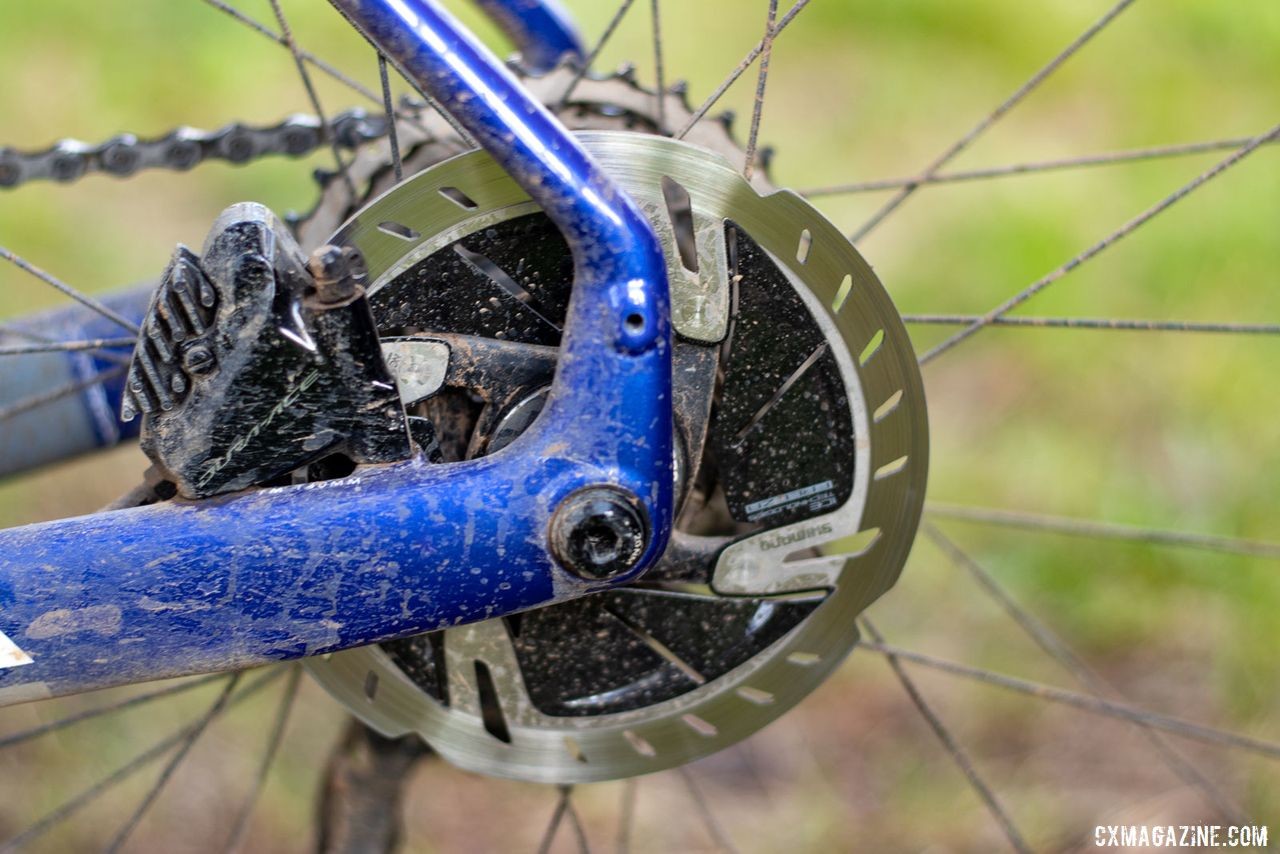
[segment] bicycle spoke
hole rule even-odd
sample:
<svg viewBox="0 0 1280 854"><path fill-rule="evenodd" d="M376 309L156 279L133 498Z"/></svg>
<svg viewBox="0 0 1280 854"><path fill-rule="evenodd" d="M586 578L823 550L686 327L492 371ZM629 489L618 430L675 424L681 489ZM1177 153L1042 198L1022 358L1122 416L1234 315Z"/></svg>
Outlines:
<svg viewBox="0 0 1280 854"><path fill-rule="evenodd" d="M751 431L781 400L786 394L828 350L828 343L824 340L784 381L770 398L735 435L733 439L733 445L740 445Z"/></svg>
<svg viewBox="0 0 1280 854"><path fill-rule="evenodd" d="M290 677L284 689L272 728L268 736L267 743L250 790L238 813L224 851L233 852L240 849L248 832L250 819L264 789L268 776L283 740L284 732L296 701L302 670L300 665L295 664L290 669Z"/></svg>
<svg viewBox="0 0 1280 854"><path fill-rule="evenodd" d="M189 754L191 749L212 721L224 710L242 675L237 672L228 682L223 691L196 724L191 728L142 801L106 848L107 854L117 854L162 792L177 769Z"/></svg>
<svg viewBox="0 0 1280 854"><path fill-rule="evenodd" d="M753 174L766 89L773 44L775 37L775 27L778 0L769 0L769 6L758 75L757 84L743 170L744 177L749 181Z"/></svg>
<svg viewBox="0 0 1280 854"><path fill-rule="evenodd" d="M1018 104L1034 91L1061 66L1118 17L1135 0L1121 0L1034 74L993 111L985 116L965 134L953 143L923 170L917 183L903 188L883 205L849 237L855 244L868 235L896 210L918 189L919 183L933 176L944 166L960 154Z"/></svg>
<svg viewBox="0 0 1280 854"><path fill-rule="evenodd" d="M573 787L569 785L561 785L559 789L559 794L552 815L539 846L539 854L548 854L554 842L560 826L568 809Z"/></svg>
<svg viewBox="0 0 1280 854"><path fill-rule="evenodd" d="M634 823L638 798L638 779L630 778L624 781L622 791L616 849L617 854L629 854L632 829Z"/></svg>
<svg viewBox="0 0 1280 854"><path fill-rule="evenodd" d="M300 48L298 52L303 61L375 104L383 104L380 96L334 66L304 49ZM268 39L287 49L288 45L283 37L262 23L222 0L200 0ZM396 116L402 120L407 121L427 134L426 128L412 115L403 111L396 111ZM439 111L435 103L430 104Z"/></svg>
<svg viewBox="0 0 1280 854"><path fill-rule="evenodd" d="M61 345L67 343L50 336L6 324L0 323L0 336L7 336L20 339L42 345L55 347L62 349ZM105 350L94 354L97 359L128 366L131 357ZM122 339L103 339L107 341L126 341L128 346L136 343L136 338ZM6 348L0 348L1 352ZM12 345L16 347L20 345Z"/></svg>
<svg viewBox="0 0 1280 854"><path fill-rule="evenodd" d="M0 246L0 257L27 273L107 319L136 335L139 331L138 326L101 302L69 285L40 268L35 266L6 248Z"/></svg>
<svg viewBox="0 0 1280 854"><path fill-rule="evenodd" d="M1280 335L1280 324L1257 324L1226 322L1201 322L1098 318L1052 317L1018 317L1002 316L991 321L989 325L995 326L1135 331L1158 331L1255 335ZM907 324L968 326L981 321L981 315L905 314L902 319Z"/></svg>
<svg viewBox="0 0 1280 854"><path fill-rule="evenodd" d="M859 641L858 646L883 655L891 655L925 667L1104 716L1143 724L1190 739L1214 745L1238 748L1269 759L1280 759L1280 744L1214 728L1170 716L1143 710L1127 705L954 662L882 643Z"/></svg>
<svg viewBox="0 0 1280 854"><path fill-rule="evenodd" d="M57 339L53 338L25 329L5 323L0 323L0 335L14 337L29 341L43 343L58 343Z"/></svg>
<svg viewBox="0 0 1280 854"><path fill-rule="evenodd" d="M201 0L206 4L223 13L254 31L284 47L289 48L284 37L272 30L264 24L222 0ZM300 49L299 52L304 61L376 104L380 100L375 93L348 75L308 51Z"/></svg>
<svg viewBox="0 0 1280 854"><path fill-rule="evenodd" d="M563 109L578 85L593 66L602 51L618 27L635 0L623 0L607 25L600 38L579 67L558 100L558 109ZM658 25L654 23L655 33Z"/></svg>
<svg viewBox="0 0 1280 854"><path fill-rule="evenodd" d="M132 776L183 742L200 723L183 727L140 753L107 776L78 793L22 832L0 845L0 854L10 854L21 850L68 819L104 793ZM249 698L284 672L277 670L264 674L232 698L229 705L235 705Z"/></svg>
<svg viewBox="0 0 1280 854"><path fill-rule="evenodd" d="M394 108L386 58L382 51L377 51L379 74L385 115L388 123L389 142L392 158L395 181L398 185L403 179L403 167L396 123L394 119Z"/></svg>
<svg viewBox="0 0 1280 854"><path fill-rule="evenodd" d="M284 41L292 56L309 101L321 124L325 136L329 139L332 153L339 171L349 192L349 197L354 201L357 197L357 191L331 125L323 108L306 64L279 0L268 0L279 25Z"/></svg>
<svg viewBox="0 0 1280 854"><path fill-rule="evenodd" d="M1123 696L1085 663L1082 658L1047 626L1016 601L1004 586L982 566L927 520L920 528L956 567L966 572L975 582L1043 651L1067 670L1094 696L1110 695L1122 700ZM1199 789L1207 801L1233 824L1242 825L1248 822L1248 817L1216 786L1157 731L1142 723L1135 722L1169 769L1184 782Z"/></svg>
<svg viewBox="0 0 1280 854"><path fill-rule="evenodd" d="M924 365L961 343L1085 263L1136 231L1141 226L1240 162L1270 140L1280 137L1280 124L1233 152L1234 153L1109 234L1053 271L1025 288L972 323L935 346L920 357L920 364Z"/></svg>
<svg viewBox="0 0 1280 854"><path fill-rule="evenodd" d="M1003 177L1077 168L1117 164L1205 153L1238 148L1250 142L1250 138L1227 139L1145 148L1052 160L1027 162L955 172L941 172L928 176L899 177L841 184L798 191L803 196L810 198L834 195L865 193L912 187L986 180ZM1280 140L1270 140L1272 145Z"/></svg>
<svg viewBox="0 0 1280 854"><path fill-rule="evenodd" d="M928 502L925 511L932 516L1023 529L1103 539L1115 539L1160 545L1217 551L1270 559L1280 559L1280 543L1149 528L1092 520L1038 514L1019 511L945 504Z"/></svg>
<svg viewBox="0 0 1280 854"><path fill-rule="evenodd" d="M1011 591L931 522L950 519L1068 535L1227 552L1271 559L1280 558L1280 544L992 509L930 504L922 529L957 569L967 572L1042 650L1078 680L1081 694L893 647L865 617L863 649L883 657L910 700L999 826L1013 850L1030 850L1014 820L939 712L947 707L931 705L920 687L931 687L909 665L928 667L1117 719L1142 730L1174 773L1199 789L1236 824L1247 820L1162 733L1167 733L1280 758L1280 745L1137 708L1130 704L1049 627L1011 595ZM962 328L919 358L924 365L988 326L1255 335L1280 335L1280 323L1196 322L1078 317L1014 317L1009 313L1263 145L1280 142L1280 126L1263 137L1182 144L957 171L950 164L1127 9L1134 0L1106 0L1115 5L917 175L818 187L804 195L817 196L885 191L894 193L850 238L858 242L879 227L921 187L1234 149L1227 159L986 314L915 314L902 317L909 324ZM217 698L198 718L121 766L0 848L5 852L43 836L105 792L150 765L161 772L107 847L113 853L125 845L175 776L215 719L268 681L217 674L85 711L0 739L0 749L103 716L226 679ZM397 185L405 178L397 116L387 57L377 52L380 91L371 90L299 46L279 0L269 0L280 32L220 0L203 1L289 50L352 200L359 194L350 170L364 162L339 146L316 89L316 68L378 104L387 121L389 156ZM760 60L742 173L750 181L754 175L774 41L810 2L795 0L779 19L778 0L768 0L767 22L760 40L674 136L681 140L717 105L731 86ZM271 719L260 759L256 761L226 838L227 851L239 850L247 841L257 808L279 758L299 692L301 668L293 665ZM43 353L104 351L98 358L114 361L136 340L122 337L58 342L16 329L14 339L4 339L0 357ZM567 822L581 851L589 851L589 842L572 785L562 785L538 849L549 853ZM124 374L123 368L0 406L0 423ZM622 0L580 68L561 72L570 80L559 99L562 108L587 76L636 0ZM739 446L828 350L825 340L788 375L772 396L733 436ZM685 809L694 809L712 842L723 850L736 851L687 766L677 769L689 791ZM657 94L655 110L660 131L667 129L666 87L661 0L649 0ZM103 313L112 309L0 248L0 256L117 323L128 319ZM617 851L629 852L638 803L638 781L623 783L616 837ZM547 323L523 289L508 294ZM406 97L399 106L411 117L421 104ZM490 274L484 273L506 292L511 276ZM441 112L466 141L471 139L448 114ZM140 793L149 780L134 779Z"/></svg>
<svg viewBox="0 0 1280 854"><path fill-rule="evenodd" d="M566 797L566 814L578 845L580 854L590 854L590 848L585 831L584 825L571 797Z"/></svg>
<svg viewBox="0 0 1280 854"><path fill-rule="evenodd" d="M42 724L26 730L0 737L0 750L109 714L149 703L156 700L187 692L204 686L214 681L229 678L224 674L213 674L198 679L169 686L143 694L132 696L111 704L77 712L57 720Z"/></svg>
<svg viewBox="0 0 1280 854"><path fill-rule="evenodd" d="M665 99L666 91L660 11L660 0L651 0L651 19L653 39L653 48L657 97L656 98L656 109L659 128L665 129L666 125L665 116Z"/></svg>
<svg viewBox="0 0 1280 854"><path fill-rule="evenodd" d="M67 342L27 329L0 322L0 336L6 336L30 342L35 345L42 345L42 349L18 350L20 346L26 349L27 345L16 345L0 347L0 354L23 355L27 352L41 352L67 349ZM96 358L106 361L128 365L129 357L105 351L95 354ZM102 339L106 342L121 342L124 347L135 343L136 338Z"/></svg>
<svg viewBox="0 0 1280 854"><path fill-rule="evenodd" d="M73 352L111 348L132 347L137 339L131 338L106 338L81 341L51 341L26 345L0 346L0 357L24 355L51 352Z"/></svg>
<svg viewBox="0 0 1280 854"><path fill-rule="evenodd" d="M687 766L682 766L677 769L684 782L703 823L705 829L714 844L724 851L733 853L738 850L715 816L706 798L691 771Z"/></svg>
<svg viewBox="0 0 1280 854"><path fill-rule="evenodd" d="M692 115L683 128L674 135L674 139L683 139L696 124L702 119L724 94L750 67L766 48L765 40L763 39L748 51L741 61ZM811 0L798 0L771 31L773 40L783 31L808 4Z"/></svg>
<svg viewBox="0 0 1280 854"><path fill-rule="evenodd" d="M84 391L94 386L125 374L128 369L127 365L119 365L110 369L98 373L87 380L72 382L43 393L33 395L0 408L0 424L68 396Z"/></svg>
<svg viewBox="0 0 1280 854"><path fill-rule="evenodd" d="M1013 849L1024 854L1032 851L993 791L979 774L968 755L960 746L950 731L929 705L896 656L885 647L883 651L887 662L913 704L927 723L1000 827ZM871 621L864 616L859 621L866 632L874 638L876 647L883 647L883 637Z"/></svg>

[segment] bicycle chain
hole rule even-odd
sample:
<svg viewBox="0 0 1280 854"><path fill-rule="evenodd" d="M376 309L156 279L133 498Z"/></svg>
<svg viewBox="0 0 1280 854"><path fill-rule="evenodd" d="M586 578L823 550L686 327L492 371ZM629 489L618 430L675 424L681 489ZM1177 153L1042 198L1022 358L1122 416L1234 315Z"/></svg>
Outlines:
<svg viewBox="0 0 1280 854"><path fill-rule="evenodd" d="M355 107L328 118L328 130L317 116L294 114L271 126L251 126L237 121L212 132L183 126L155 139L140 139L132 134L122 134L96 145L66 138L41 151L25 152L6 146L0 147L0 188L9 189L34 180L49 180L68 184L93 173L105 173L122 179L148 169L190 170L201 163L218 160L240 165L271 155L300 158L335 140L340 148L350 151L387 136L386 116ZM414 115L422 106L408 101L400 106Z"/></svg>
<svg viewBox="0 0 1280 854"><path fill-rule="evenodd" d="M300 159L335 140L339 148L352 153L389 135L386 115L352 107L329 117L327 125L318 116L294 113L273 125L255 126L236 121L212 132L184 126L158 137L143 139L126 132L98 144L65 138L40 151L24 151L0 144L0 190L12 189L30 181L49 180L67 185L96 172L124 179L151 168L185 172L205 162L222 161L240 166L274 154ZM439 115L423 101L406 96L400 97L396 114L401 132L414 136L414 129L423 131L417 143L453 136L448 125L428 130ZM635 82L634 67L626 63L611 73L577 79L579 92L597 86L621 86L636 95L653 97ZM549 72L534 73L514 61L508 66L530 86L575 76L576 68L568 61ZM733 111L722 111L707 126L721 128L731 148ZM675 98L686 116L690 111L683 82L669 87L667 97ZM760 169L767 173L771 152L767 146L758 153ZM323 188L336 173L318 168L317 177ZM722 150L720 139L698 141L716 150ZM612 115L612 105L596 106L602 115ZM575 98L575 107L587 106Z"/></svg>

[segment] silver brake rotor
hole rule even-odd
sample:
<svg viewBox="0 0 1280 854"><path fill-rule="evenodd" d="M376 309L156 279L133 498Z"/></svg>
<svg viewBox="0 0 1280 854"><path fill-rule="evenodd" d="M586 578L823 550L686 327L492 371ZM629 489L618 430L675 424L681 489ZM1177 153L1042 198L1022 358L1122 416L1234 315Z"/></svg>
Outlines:
<svg viewBox="0 0 1280 854"><path fill-rule="evenodd" d="M636 133L591 131L580 135L585 146L648 214L666 249L673 292L673 325L686 340L711 342L724 335L733 314L734 287L723 234L727 222L750 238L789 286L824 343L819 349L848 412L827 414L850 428L847 482L811 484L757 501L745 511L755 523L716 553L709 585L686 594L711 601L754 602L754 617L799 601L812 603L804 618L735 666L657 701L607 713L548 713L545 701L535 701L511 624L499 619L445 630L436 649L446 687L432 695L381 645L348 651L308 662L312 675L359 718L387 736L418 733L453 764L482 773L542 782L581 782L619 778L675 766L726 747L769 723L817 687L855 644L857 615L894 583L907 556L921 513L927 466L927 432L922 384L907 334L887 294L847 239L804 200L789 192L759 193L725 159L699 146ZM457 241L519 220L537 210L513 181L484 153L472 152L439 164L397 185L360 211L335 238L358 248L368 261L372 295ZM682 186L691 204L698 263L682 262L663 184ZM543 662L542 674L571 671L572 661ZM650 649L670 652L662 638L640 629Z"/></svg>

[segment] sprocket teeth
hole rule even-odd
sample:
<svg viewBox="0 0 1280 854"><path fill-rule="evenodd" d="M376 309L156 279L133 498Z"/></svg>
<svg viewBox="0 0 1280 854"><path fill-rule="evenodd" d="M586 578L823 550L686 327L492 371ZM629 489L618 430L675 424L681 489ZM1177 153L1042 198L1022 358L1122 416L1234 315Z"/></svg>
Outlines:
<svg viewBox="0 0 1280 854"><path fill-rule="evenodd" d="M772 145L766 145L758 148L758 157L760 168L767 172L771 167L776 154L776 147Z"/></svg>
<svg viewBox="0 0 1280 854"><path fill-rule="evenodd" d="M320 168L315 168L312 173L313 180L317 183L322 190L327 188L337 176L337 172Z"/></svg>
<svg viewBox="0 0 1280 854"><path fill-rule="evenodd" d="M634 63L628 62L621 63L615 72L615 78L632 84L636 84L636 67Z"/></svg>
<svg viewBox="0 0 1280 854"><path fill-rule="evenodd" d="M427 110L429 106L427 102L420 98L416 98L406 93L400 95L398 102L398 109L402 112L412 113L414 118L418 118Z"/></svg>
<svg viewBox="0 0 1280 854"><path fill-rule="evenodd" d="M565 53L560 58L552 67L542 70L535 70L527 72L530 78L538 79L549 76L557 72L566 71L576 74L582 67L579 58L570 53Z"/></svg>
<svg viewBox="0 0 1280 854"><path fill-rule="evenodd" d="M545 71L532 67L525 63L523 55L517 52L509 55L503 60L504 65L518 76L528 78L538 78L543 76L552 69Z"/></svg>
<svg viewBox="0 0 1280 854"><path fill-rule="evenodd" d="M726 132L732 135L734 132L734 125L737 115L735 110L728 109L723 111L716 116L716 120L720 123Z"/></svg>

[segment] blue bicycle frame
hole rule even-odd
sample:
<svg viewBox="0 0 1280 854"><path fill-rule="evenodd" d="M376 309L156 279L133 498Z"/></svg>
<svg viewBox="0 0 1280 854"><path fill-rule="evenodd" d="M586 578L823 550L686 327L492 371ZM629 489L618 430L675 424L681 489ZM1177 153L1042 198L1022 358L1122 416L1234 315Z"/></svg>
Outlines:
<svg viewBox="0 0 1280 854"><path fill-rule="evenodd" d="M563 232L574 254L575 278L553 389L541 417L517 442L490 457L434 467L419 460L367 468L348 478L193 502L177 501L0 531L0 704L178 675L234 669L364 645L545 605L634 579L663 554L673 507L671 356L666 270L657 240L639 211L554 117L528 95L506 69L431 0L330 0L392 63L455 116L520 184ZM588 580L565 570L551 554L548 530L557 508L573 493L603 485L633 496L650 526L643 553L630 569L608 580ZM535 63L544 66L581 48L564 18L545 2L484 0ZM44 322L62 324L62 335L119 334L67 311ZM99 431L122 429L112 416L119 406L108 386L97 390ZM124 297L117 306L140 316L138 298Z"/></svg>

